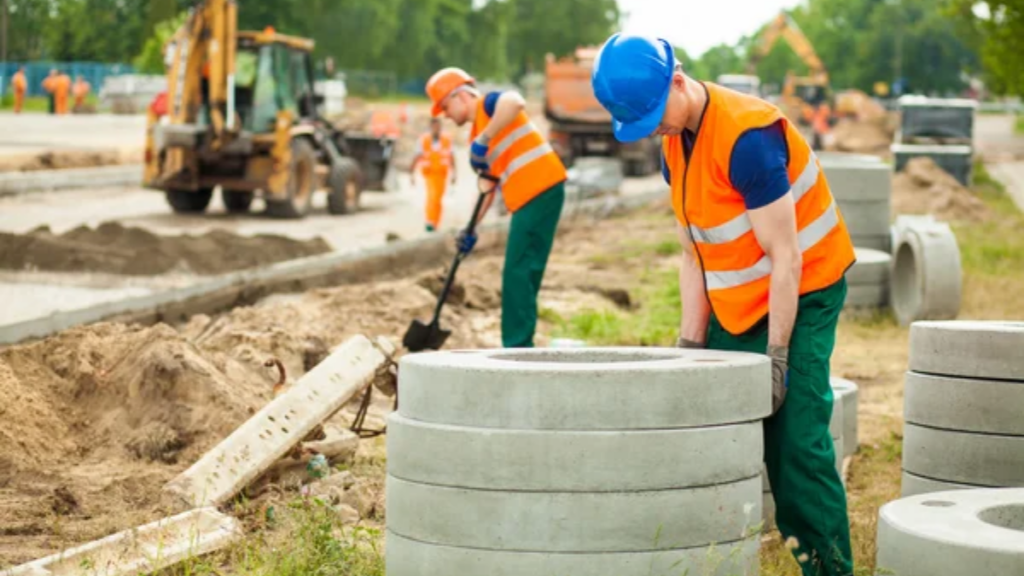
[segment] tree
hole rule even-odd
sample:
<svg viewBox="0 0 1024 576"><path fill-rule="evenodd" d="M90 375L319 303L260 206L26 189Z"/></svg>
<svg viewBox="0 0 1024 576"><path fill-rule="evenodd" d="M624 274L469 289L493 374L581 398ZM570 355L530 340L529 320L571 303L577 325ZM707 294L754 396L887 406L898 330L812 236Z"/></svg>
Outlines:
<svg viewBox="0 0 1024 576"><path fill-rule="evenodd" d="M997 93L1024 95L1024 10L1024 0L953 0L949 12L961 25L957 31L963 41L979 50L989 88Z"/></svg>
<svg viewBox="0 0 1024 576"><path fill-rule="evenodd" d="M133 64L138 72L144 74L163 74L165 70L164 51L166 43L187 20L188 12L183 12L177 16L156 25L152 35L146 42L140 54L134 59Z"/></svg>

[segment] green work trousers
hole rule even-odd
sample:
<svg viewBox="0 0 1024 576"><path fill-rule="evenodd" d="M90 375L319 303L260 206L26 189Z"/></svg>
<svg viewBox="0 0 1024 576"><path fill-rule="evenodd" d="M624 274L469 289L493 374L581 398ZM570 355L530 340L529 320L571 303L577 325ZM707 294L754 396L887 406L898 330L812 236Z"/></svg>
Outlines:
<svg viewBox="0 0 1024 576"><path fill-rule="evenodd" d="M794 538L798 546L791 552L800 564L804 576L845 576L853 573L853 568L845 490L835 466L835 449L830 432L833 395L830 383L830 359L835 343L838 320L847 292L845 277L828 288L801 296L789 347L788 388L784 403L778 412L764 421L765 464L776 505L776 523L784 539ZM709 349L766 353L768 335L767 317L746 333L736 337L724 330L716 318L712 317L708 332Z"/></svg>
<svg viewBox="0 0 1024 576"><path fill-rule="evenodd" d="M507 243L502 282L502 343L505 348L533 348L538 314L538 296L565 200L564 183L559 183L543 192L513 214Z"/></svg>

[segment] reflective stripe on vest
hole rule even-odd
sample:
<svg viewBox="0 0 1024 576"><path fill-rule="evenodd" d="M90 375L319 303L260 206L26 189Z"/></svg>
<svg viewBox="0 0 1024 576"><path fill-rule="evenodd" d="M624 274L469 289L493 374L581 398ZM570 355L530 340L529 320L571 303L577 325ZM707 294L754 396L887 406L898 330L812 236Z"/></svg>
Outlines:
<svg viewBox="0 0 1024 576"><path fill-rule="evenodd" d="M566 179L566 170L559 157L537 128L524 113L520 112L513 121L491 140L486 158L491 168L491 173L499 178L503 198L509 211L514 212L540 194ZM473 140L488 124L491 120L484 108L484 99L480 97L471 134Z"/></svg>

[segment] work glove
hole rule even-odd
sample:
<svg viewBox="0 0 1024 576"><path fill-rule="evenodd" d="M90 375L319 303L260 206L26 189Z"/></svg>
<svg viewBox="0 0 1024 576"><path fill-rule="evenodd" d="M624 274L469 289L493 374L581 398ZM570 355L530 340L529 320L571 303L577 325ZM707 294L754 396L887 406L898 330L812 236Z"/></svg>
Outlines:
<svg viewBox="0 0 1024 576"><path fill-rule="evenodd" d="M688 348L701 349L706 348L704 344L681 337L677 338L676 347L679 348Z"/></svg>
<svg viewBox="0 0 1024 576"><path fill-rule="evenodd" d="M487 139L479 137L472 142L470 153L470 162L473 169L479 173L487 173L489 170L489 164L487 157L489 148Z"/></svg>
<svg viewBox="0 0 1024 576"><path fill-rule="evenodd" d="M774 415L781 407L785 399L788 387L788 355L789 351L787 346L775 346L769 345L767 354L771 360L772 374L772 414Z"/></svg>
<svg viewBox="0 0 1024 576"><path fill-rule="evenodd" d="M468 255L474 248L477 240L477 236L475 233L464 230L457 235L456 244L458 251L464 255Z"/></svg>

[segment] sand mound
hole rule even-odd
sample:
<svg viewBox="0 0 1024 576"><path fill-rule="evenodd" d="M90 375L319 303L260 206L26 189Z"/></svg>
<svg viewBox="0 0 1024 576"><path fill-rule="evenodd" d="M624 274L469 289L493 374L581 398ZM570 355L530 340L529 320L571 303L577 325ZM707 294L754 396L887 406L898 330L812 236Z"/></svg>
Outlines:
<svg viewBox="0 0 1024 576"><path fill-rule="evenodd" d="M874 120L857 121L846 119L840 119L832 129L835 150L845 152L888 155L893 138L893 132L889 129L887 118L881 118Z"/></svg>
<svg viewBox="0 0 1024 576"><path fill-rule="evenodd" d="M893 214L919 215L928 214L944 220L955 221L983 221L989 216L987 206L969 190L963 187L956 179L941 168L931 158L921 157L910 160L903 171L899 172L893 179Z"/></svg>
<svg viewBox="0 0 1024 576"><path fill-rule="evenodd" d="M139 228L125 227L112 221L93 229L83 226L58 235L43 227L22 235L0 232L0 268L15 270L31 269L68 272L101 272L129 275L157 275L173 271L181 271L207 275L256 267L276 262L329 252L331 247L322 239L303 241L272 235L245 237L219 230L196 236L160 236Z"/></svg>

